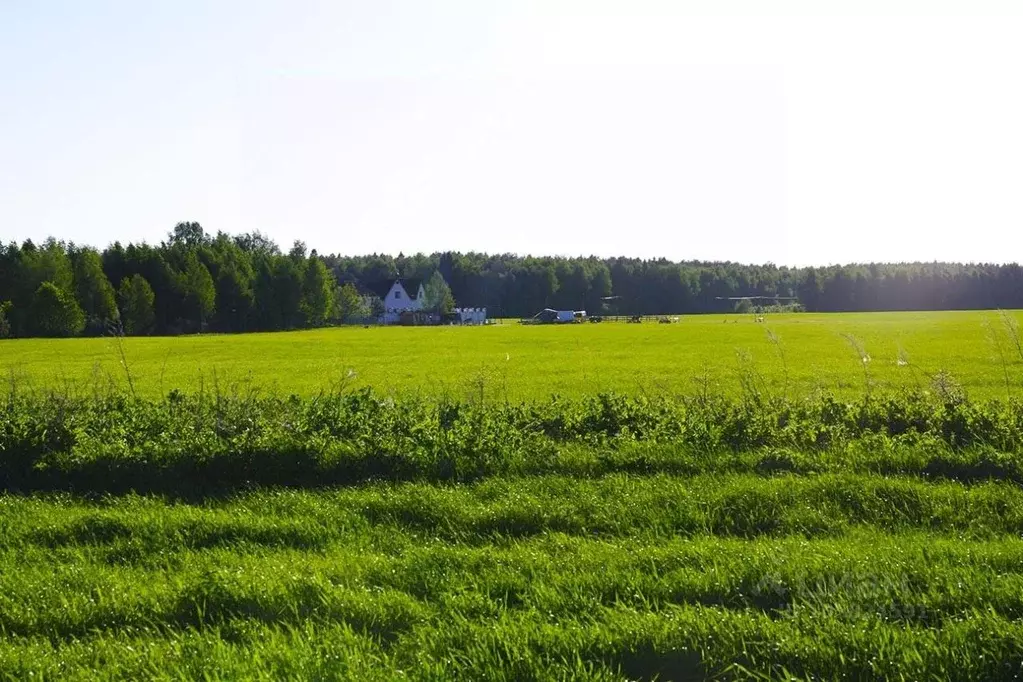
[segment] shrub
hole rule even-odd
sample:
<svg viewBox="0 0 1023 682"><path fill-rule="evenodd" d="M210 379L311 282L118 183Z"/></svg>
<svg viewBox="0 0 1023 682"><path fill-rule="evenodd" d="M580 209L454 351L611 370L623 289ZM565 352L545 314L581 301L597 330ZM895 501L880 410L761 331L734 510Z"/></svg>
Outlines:
<svg viewBox="0 0 1023 682"><path fill-rule="evenodd" d="M470 481L492 476L553 471L729 471L827 470L836 457L854 458L854 469L940 475L972 480L981 477L1023 479L1023 406L1017 403L948 402L922 394L864 399L847 405L830 398L757 404L726 399L647 399L605 394L577 401L560 399L515 405L382 398L366 389L311 398L248 395L231 397L172 393L162 402L116 394L84 397L13 392L0 412L0 484L6 489L51 488L97 491L148 490L202 494L243 486L317 486L379 479L398 480ZM562 459L561 453L580 448L605 448L604 454ZM629 450L630 444L644 444L664 450Z"/></svg>
<svg viewBox="0 0 1023 682"><path fill-rule="evenodd" d="M2 301L0 304L0 338L7 338L11 336L11 326L9 318L9 313L13 306L10 301Z"/></svg>

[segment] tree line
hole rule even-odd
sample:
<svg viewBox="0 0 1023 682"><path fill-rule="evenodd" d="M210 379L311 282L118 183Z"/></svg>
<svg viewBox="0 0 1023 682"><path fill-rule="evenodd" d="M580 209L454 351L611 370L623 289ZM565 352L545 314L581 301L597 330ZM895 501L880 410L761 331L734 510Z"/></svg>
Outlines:
<svg viewBox="0 0 1023 682"><path fill-rule="evenodd" d="M491 316L528 317L546 307L628 315L690 314L734 311L742 298L760 299L761 304L777 300L779 305L795 302L796 309L822 312L1023 308L1023 269L1019 265L936 263L859 264L800 268L720 262L687 261L675 262L666 259L608 258L585 257L569 258L448 253L394 257L381 255L351 257L329 256L325 260L340 281L372 280L398 271L419 278L435 270L441 273L461 307L488 307Z"/></svg>
<svg viewBox="0 0 1023 682"><path fill-rule="evenodd" d="M320 255L297 240L287 253L261 233L209 235L197 222L178 223L160 245L115 243L102 250L49 239L38 245L30 241L0 245L0 337L99 335L112 332L135 334L265 331L317 327L370 316L359 294L365 284L401 277L423 279L437 306L488 307L490 316L526 317L546 307L625 315L706 313L735 310L739 298L795 300L808 311L858 311L1023 308L1023 269L1018 265L934 263L862 264L816 268L794 268L721 262L516 256L510 254L452 253L351 256Z"/></svg>

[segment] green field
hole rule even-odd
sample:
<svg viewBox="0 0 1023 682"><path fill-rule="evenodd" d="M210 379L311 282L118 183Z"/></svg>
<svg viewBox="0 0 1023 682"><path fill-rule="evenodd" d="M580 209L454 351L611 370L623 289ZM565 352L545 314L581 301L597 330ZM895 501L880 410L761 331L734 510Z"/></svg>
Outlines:
<svg viewBox="0 0 1023 682"><path fill-rule="evenodd" d="M771 316L763 325L747 317L693 317L676 324L533 327L345 329L259 335L124 339L122 347L137 390L132 396L113 339L0 342L10 382L0 394L0 679L531 680L851 679L1006 680L1023 678L1023 401L1023 360L1014 342L1014 325L995 313Z"/></svg>
<svg viewBox="0 0 1023 682"><path fill-rule="evenodd" d="M748 316L690 316L675 324L597 324L531 327L511 323L478 328L341 328L287 333L123 339L123 350L139 394L156 397L176 388L188 391L256 388L310 396L343 379L351 386L370 386L382 392L463 395L479 389L513 400L559 395L580 396L607 390L629 394L711 390L732 394L740 389L740 376L758 374L774 392L804 395L820 390L851 396L862 394L868 385L884 388L921 386L941 370L950 373L975 397L1006 397L1008 383L1019 382L1023 360L1005 320L1023 321L1023 314L1013 313L1007 318L994 312L822 314L770 315L763 324ZM38 387L126 383L118 346L112 338L55 340L10 340L0 343L0 368L9 376ZM864 364L849 337L859 343L870 359Z"/></svg>

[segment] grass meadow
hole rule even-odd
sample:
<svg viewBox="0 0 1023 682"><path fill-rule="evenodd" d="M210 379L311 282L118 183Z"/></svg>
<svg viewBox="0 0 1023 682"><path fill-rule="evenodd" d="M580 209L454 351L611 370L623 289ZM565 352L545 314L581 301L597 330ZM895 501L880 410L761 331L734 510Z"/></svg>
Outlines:
<svg viewBox="0 0 1023 682"><path fill-rule="evenodd" d="M557 326L521 326L512 322L486 327L450 328L340 328L284 333L124 339L121 349L112 338L9 340L0 345L0 372L36 387L114 385L125 388L122 349L139 394L156 398L173 389L191 391L238 388L312 395L344 378L350 386L372 386L377 392L463 395L477 389L481 378L503 397L513 400L545 398L552 394L578 397L606 390L628 394L694 391L694 386L708 384L715 392L736 394L742 387L738 377L752 369L775 390L803 396L820 390L850 397L863 393L867 384L881 388L914 388L941 371L952 374L976 397L1005 397L1018 379L1020 352L1005 320L1020 324L1023 313L971 312L768 315L762 324L747 315L689 316L674 324L596 324Z"/></svg>
<svg viewBox="0 0 1023 682"><path fill-rule="evenodd" d="M826 315L692 317L673 325L594 324L562 327L340 329L245 336L0 341L0 365L9 380L0 395L0 680L509 680L1007 680L1023 678L1023 399L1023 353L1016 344L1019 314L965 312Z"/></svg>

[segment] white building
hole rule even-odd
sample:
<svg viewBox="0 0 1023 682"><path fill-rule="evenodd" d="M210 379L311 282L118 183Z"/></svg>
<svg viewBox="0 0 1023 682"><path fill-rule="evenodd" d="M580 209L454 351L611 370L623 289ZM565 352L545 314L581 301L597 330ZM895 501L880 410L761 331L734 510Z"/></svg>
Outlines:
<svg viewBox="0 0 1023 682"><path fill-rule="evenodd" d="M404 312L414 312L422 310L424 305L425 293L422 281L417 279L398 279L375 283L360 288L360 293L368 309L382 308L383 312L378 321L385 324L397 323Z"/></svg>
<svg viewBox="0 0 1023 682"><path fill-rule="evenodd" d="M487 321L487 309L485 308L455 308L453 312L459 316L459 321L464 324L485 324Z"/></svg>

